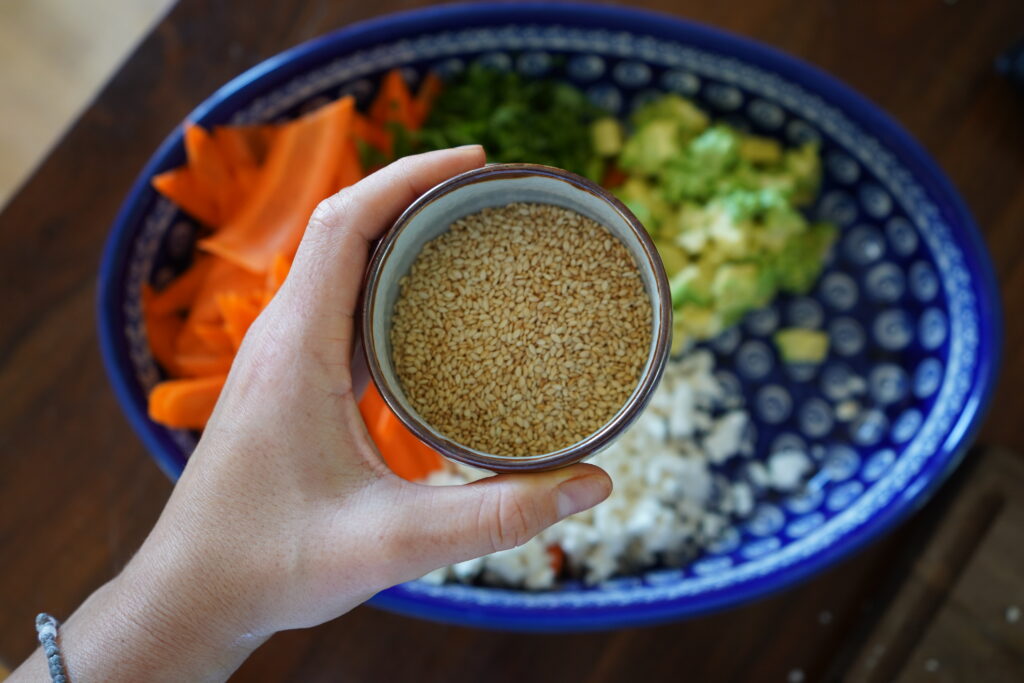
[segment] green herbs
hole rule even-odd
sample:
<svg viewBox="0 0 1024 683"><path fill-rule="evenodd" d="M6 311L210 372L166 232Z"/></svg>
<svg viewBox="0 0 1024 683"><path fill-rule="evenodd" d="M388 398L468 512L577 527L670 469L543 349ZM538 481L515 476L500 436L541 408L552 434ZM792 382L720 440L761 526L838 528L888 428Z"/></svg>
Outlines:
<svg viewBox="0 0 1024 683"><path fill-rule="evenodd" d="M473 64L463 73L445 85L442 96L438 98L419 136L420 145L424 150L444 148L467 144L483 144L491 162L527 162L557 166L598 180L604 166L593 149L590 124L603 114L579 90L569 85L550 80L527 80L515 73L492 70Z"/></svg>

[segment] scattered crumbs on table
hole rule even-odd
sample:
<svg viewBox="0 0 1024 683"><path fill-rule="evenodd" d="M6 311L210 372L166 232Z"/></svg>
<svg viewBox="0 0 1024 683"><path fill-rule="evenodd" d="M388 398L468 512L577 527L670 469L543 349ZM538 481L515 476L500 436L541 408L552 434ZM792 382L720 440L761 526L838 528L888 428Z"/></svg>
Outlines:
<svg viewBox="0 0 1024 683"><path fill-rule="evenodd" d="M788 673L787 679L788 683L802 683L805 679L805 675L802 669L797 668L792 670Z"/></svg>
<svg viewBox="0 0 1024 683"><path fill-rule="evenodd" d="M829 625L833 620L833 616L831 612L827 610L822 610L818 616L818 620L821 625Z"/></svg>
<svg viewBox="0 0 1024 683"><path fill-rule="evenodd" d="M938 660L934 658L929 658L924 662L924 667L927 672L933 673L938 671L940 667L940 664Z"/></svg>
<svg viewBox="0 0 1024 683"><path fill-rule="evenodd" d="M1007 622L1012 624L1016 623L1020 620L1021 616L1021 608L1016 605L1011 605L1006 608L1005 613L1005 618Z"/></svg>

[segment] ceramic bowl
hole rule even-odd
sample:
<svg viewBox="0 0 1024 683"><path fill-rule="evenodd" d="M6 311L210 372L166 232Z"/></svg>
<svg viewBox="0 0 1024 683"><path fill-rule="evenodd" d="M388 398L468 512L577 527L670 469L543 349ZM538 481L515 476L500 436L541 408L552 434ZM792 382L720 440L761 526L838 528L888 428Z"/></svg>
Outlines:
<svg viewBox="0 0 1024 683"><path fill-rule="evenodd" d="M935 162L895 121L845 85L812 66L755 42L676 18L617 7L550 3L439 6L353 25L276 56L225 85L186 118L204 125L285 120L326 99L352 93L365 108L384 72L398 66L414 85L429 70L451 75L473 62L572 83L610 112L625 118L632 108L663 92L690 97L715 117L787 144L817 139L824 162L822 190L809 218L830 220L840 228L840 238L816 288L805 297L781 297L704 347L715 353L718 378L743 396L757 431L756 460L765 460L776 448L801 449L818 471L801 493L782 497L761 491L753 515L735 524L708 553L687 565L655 567L593 587L566 580L554 591L530 592L479 585L433 585L416 580L383 591L371 600L377 606L429 619L506 629L573 630L621 627L687 617L743 603L801 581L871 542L919 507L957 465L975 433L993 389L1001 348L1002 320L993 270L980 235L964 204ZM196 225L150 189L149 178L184 161L180 127L155 153L126 198L107 244L99 281L99 333L108 373L126 415L157 462L172 477L179 475L197 435L165 428L147 420L144 395L161 376L149 350L139 305L142 283L162 284L188 263ZM781 362L770 339L775 329L792 323L828 331L831 353L817 369L792 368ZM855 420L843 421L836 414L837 403L858 375L867 381Z"/></svg>
<svg viewBox="0 0 1024 683"><path fill-rule="evenodd" d="M599 452L636 419L647 404L663 373L671 342L672 309L665 271L654 245L642 225L630 211L610 193L588 179L564 170L541 165L520 163L516 164L493 164L461 174L432 188L415 201L378 243L369 264L364 291L362 323L363 343L371 376L386 403L416 436L440 453L463 464L498 472L542 471L567 466ZM470 448L445 436L424 420L407 399L393 367L390 339L391 320L401 278L406 275L425 244L444 232L453 221L487 208L504 206L513 202L547 204L570 209L601 224L628 249L641 277L652 308L651 341L637 386L617 413L599 429L582 440L554 452L521 457L495 455Z"/></svg>

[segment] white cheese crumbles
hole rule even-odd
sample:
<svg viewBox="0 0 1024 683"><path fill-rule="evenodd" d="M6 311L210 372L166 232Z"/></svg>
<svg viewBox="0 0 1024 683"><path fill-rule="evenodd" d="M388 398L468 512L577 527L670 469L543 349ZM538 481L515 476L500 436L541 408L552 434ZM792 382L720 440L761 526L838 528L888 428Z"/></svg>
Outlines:
<svg viewBox="0 0 1024 683"><path fill-rule="evenodd" d="M523 545L437 570L422 578L431 583L480 581L487 584L536 589L553 588L557 579L547 548L558 544L572 573L591 584L660 563L681 565L715 542L727 529L751 515L759 490L794 491L802 486L813 466L807 454L791 449L772 454L766 466L752 459L755 433L742 399L714 376L714 356L706 350L696 350L669 362L663 379L646 410L620 438L589 461L607 471L615 483L611 496L597 507L562 520ZM452 464L447 469L433 473L424 483L435 485L460 484L486 477L487 473ZM743 467L730 467L732 460L745 460ZM723 472L736 472L728 478Z"/></svg>

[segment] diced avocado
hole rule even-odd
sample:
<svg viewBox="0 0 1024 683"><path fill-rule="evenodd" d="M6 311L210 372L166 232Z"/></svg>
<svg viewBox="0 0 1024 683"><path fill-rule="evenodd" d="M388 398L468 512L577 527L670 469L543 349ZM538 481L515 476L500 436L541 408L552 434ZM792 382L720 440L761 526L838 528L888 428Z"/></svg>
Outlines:
<svg viewBox="0 0 1024 683"><path fill-rule="evenodd" d="M685 303L690 302L701 305L711 305L713 296L711 290L715 269L707 267L699 263L691 263L680 269L670 278L669 283L673 307L677 308Z"/></svg>
<svg viewBox="0 0 1024 683"><path fill-rule="evenodd" d="M824 360L828 352L829 342L828 335L823 331L795 328L785 328L775 333L774 341L784 362L789 363L796 363L819 364Z"/></svg>
<svg viewBox="0 0 1024 683"><path fill-rule="evenodd" d="M711 292L714 297L715 307L727 320L736 320L745 312L755 307L764 297L763 289L765 285L760 266L754 263L729 263L718 268L711 286Z"/></svg>
<svg viewBox="0 0 1024 683"><path fill-rule="evenodd" d="M820 274L824 260L836 237L837 232L835 227L826 223L816 223L809 226L806 231L789 239L774 261L779 283L779 288L784 291L801 294L805 293L811 289Z"/></svg>
<svg viewBox="0 0 1024 683"><path fill-rule="evenodd" d="M782 145L774 139L750 135L746 135L741 138L738 151L741 158L754 164L765 165L775 164L782 160Z"/></svg>
<svg viewBox="0 0 1024 683"><path fill-rule="evenodd" d="M662 231L666 238L671 238L674 242L691 254L698 254L702 253L708 240L707 227L707 217L703 209L697 204L689 202L680 205L678 209L662 226Z"/></svg>
<svg viewBox="0 0 1024 683"><path fill-rule="evenodd" d="M605 117L595 121L591 126L593 148L596 154L601 157L609 157L617 155L622 150L623 140L622 126L614 117Z"/></svg>
<svg viewBox="0 0 1024 683"><path fill-rule="evenodd" d="M691 335L698 339L709 339L723 330L721 315L710 307L693 304L685 304L674 312L674 330L680 328L684 329Z"/></svg>
<svg viewBox="0 0 1024 683"><path fill-rule="evenodd" d="M685 252L680 247L673 244L662 239L655 239L655 245L662 260L667 276L671 278L689 264L689 260Z"/></svg>
<svg viewBox="0 0 1024 683"><path fill-rule="evenodd" d="M629 177L622 185L614 190L614 194L635 214L650 234L654 235L658 234L661 224L670 216L670 211L665 201L650 183L639 177Z"/></svg>
<svg viewBox="0 0 1024 683"><path fill-rule="evenodd" d="M817 144L813 142L808 142L797 148L786 151L784 155L784 167L793 180L793 189L792 200L798 207L810 203L816 195L821 181L821 163Z"/></svg>
<svg viewBox="0 0 1024 683"><path fill-rule="evenodd" d="M682 150L679 140L680 123L666 119L657 119L649 122L636 130L624 144L619 160L619 165L629 173L652 176L656 174L667 161L680 155Z"/></svg>
<svg viewBox="0 0 1024 683"><path fill-rule="evenodd" d="M704 175L721 175L729 170L738 160L739 137L736 132L726 126L716 125L706 130L691 141L687 147L686 152L691 158L693 165L701 169Z"/></svg>
<svg viewBox="0 0 1024 683"><path fill-rule="evenodd" d="M669 94L653 101L637 109L633 114L631 118L633 125L639 129L652 121L659 120L670 120L680 124L680 132L688 136L701 132L709 125L709 117L691 102L677 95Z"/></svg>

